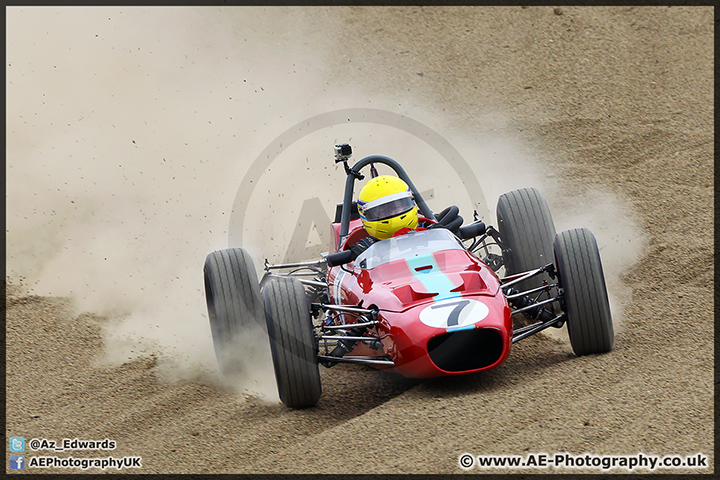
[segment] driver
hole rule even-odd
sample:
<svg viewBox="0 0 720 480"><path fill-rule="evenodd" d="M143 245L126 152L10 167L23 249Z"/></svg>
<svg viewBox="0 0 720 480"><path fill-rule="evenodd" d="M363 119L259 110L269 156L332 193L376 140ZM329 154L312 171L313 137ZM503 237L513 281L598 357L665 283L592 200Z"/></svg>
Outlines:
<svg viewBox="0 0 720 480"><path fill-rule="evenodd" d="M437 215L438 220L437 224L426 222L419 223L418 210L412 192L406 182L399 178L391 175L380 175L368 181L359 192L358 201L358 211L364 227L369 236L350 246L354 259L375 242L406 233L412 230L439 227L444 227L456 232L463 220L458 214L457 206L448 207Z"/></svg>

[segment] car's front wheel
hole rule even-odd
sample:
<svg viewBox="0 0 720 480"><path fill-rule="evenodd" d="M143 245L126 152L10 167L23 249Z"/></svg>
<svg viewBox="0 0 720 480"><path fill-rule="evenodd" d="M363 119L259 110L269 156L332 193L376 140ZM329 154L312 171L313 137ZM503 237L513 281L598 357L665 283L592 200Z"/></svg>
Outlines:
<svg viewBox="0 0 720 480"><path fill-rule="evenodd" d="M290 408L304 408L316 405L321 395L321 383L317 358L318 347L314 332L308 303L304 288L297 279L286 277L273 279L265 284L262 291L271 350L279 396L282 402Z"/></svg>
<svg viewBox="0 0 720 480"><path fill-rule="evenodd" d="M559 279L563 294L563 306L567 316L567 328L572 348L576 355L582 355L609 352L614 346L614 331L604 275L598 247L594 236L586 227L559 232L554 241L554 252Z"/></svg>

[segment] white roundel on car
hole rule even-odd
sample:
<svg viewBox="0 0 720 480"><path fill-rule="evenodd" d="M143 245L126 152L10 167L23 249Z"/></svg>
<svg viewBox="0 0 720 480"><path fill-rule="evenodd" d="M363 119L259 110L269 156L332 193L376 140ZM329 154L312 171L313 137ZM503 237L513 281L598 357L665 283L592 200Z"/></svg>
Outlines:
<svg viewBox="0 0 720 480"><path fill-rule="evenodd" d="M455 297L436 302L428 306L421 311L419 317L422 322L428 326L445 329L450 329L472 325L486 318L489 313L489 308L483 303L476 300L460 297Z"/></svg>

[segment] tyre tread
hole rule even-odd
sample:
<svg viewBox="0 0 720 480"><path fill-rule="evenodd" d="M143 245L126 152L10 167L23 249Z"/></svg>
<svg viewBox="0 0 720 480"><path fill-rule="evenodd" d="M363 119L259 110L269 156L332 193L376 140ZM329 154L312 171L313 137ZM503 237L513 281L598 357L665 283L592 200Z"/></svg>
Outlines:
<svg viewBox="0 0 720 480"><path fill-rule="evenodd" d="M250 255L243 248L230 248L209 253L204 264L204 274L208 311L216 357L223 373L230 376L241 372L239 368L227 360L228 352L237 347L236 342L243 331L258 327L264 329L264 312L256 272Z"/></svg>
<svg viewBox="0 0 720 480"><path fill-rule="evenodd" d="M507 276L513 274L541 267L553 261L553 243L556 233L554 223L547 202L537 188L531 187L510 191L500 196L497 206L498 225L501 237L504 243L512 250L510 255L504 255ZM519 283L517 289L525 290L542 285L543 280L550 282L550 278L546 273Z"/></svg>
<svg viewBox="0 0 720 480"><path fill-rule="evenodd" d="M288 278L277 278L267 283L262 290L265 306L271 345L271 349L280 399L287 406L293 408L304 408L316 405L321 395L321 387L313 329L304 289L296 279Z"/></svg>
<svg viewBox="0 0 720 480"><path fill-rule="evenodd" d="M557 235L554 244L556 260L565 298L568 332L573 350L578 355L609 352L614 346L614 332L604 276L596 240L590 231L585 228L566 230Z"/></svg>

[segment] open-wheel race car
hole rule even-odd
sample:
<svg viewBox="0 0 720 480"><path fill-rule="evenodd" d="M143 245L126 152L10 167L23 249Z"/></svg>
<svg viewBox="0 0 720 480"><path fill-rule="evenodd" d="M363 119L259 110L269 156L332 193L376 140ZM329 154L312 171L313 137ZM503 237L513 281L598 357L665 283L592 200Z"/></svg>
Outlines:
<svg viewBox="0 0 720 480"><path fill-rule="evenodd" d="M231 376L241 372L242 345L238 341L247 329L262 328L268 335L280 400L291 409L315 406L322 395L319 366L330 367L339 363L356 363L416 378L466 374L499 367L509 355L512 344L548 328L567 326L571 346L576 355L608 352L614 347L614 333L603 270L596 241L589 229L581 228L556 233L547 202L536 188L524 188L503 194L497 202L497 228L484 224L475 213L473 222L463 226L455 206L434 215L400 164L386 156L370 155L349 167L350 145L344 144L335 147L335 161L343 163L347 175L343 202L338 204L333 228L334 252L313 261L272 265L265 261L265 273L260 282L250 255L243 248L231 248L208 253L204 267L205 290L215 351L222 373ZM423 227L403 230L402 234L368 243L360 252L353 247L369 237L353 197L355 182L364 178L360 170L369 166L373 179L377 174L374 164L384 164L406 183Z"/></svg>

